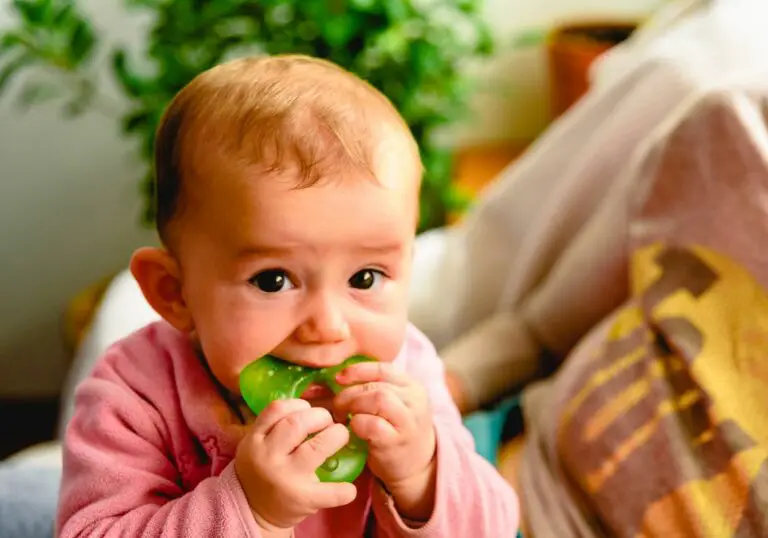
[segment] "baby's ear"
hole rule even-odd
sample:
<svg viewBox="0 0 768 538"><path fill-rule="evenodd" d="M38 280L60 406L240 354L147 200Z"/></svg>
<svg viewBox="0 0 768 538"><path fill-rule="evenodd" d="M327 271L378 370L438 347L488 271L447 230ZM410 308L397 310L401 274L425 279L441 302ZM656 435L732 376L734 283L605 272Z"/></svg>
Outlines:
<svg viewBox="0 0 768 538"><path fill-rule="evenodd" d="M188 333L194 330L193 320L183 296L180 269L178 263L174 257L162 248L144 247L137 250L131 258L130 269L150 306L169 323L180 331Z"/></svg>

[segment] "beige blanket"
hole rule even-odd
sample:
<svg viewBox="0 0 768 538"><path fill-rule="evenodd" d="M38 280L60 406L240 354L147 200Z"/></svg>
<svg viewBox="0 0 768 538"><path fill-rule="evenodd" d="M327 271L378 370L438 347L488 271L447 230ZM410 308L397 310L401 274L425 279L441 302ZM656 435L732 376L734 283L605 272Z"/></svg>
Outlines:
<svg viewBox="0 0 768 538"><path fill-rule="evenodd" d="M739 538L768 536L768 215L768 91L734 80L727 91L714 91L695 100L684 114L653 144L639 166L626 204L630 298L581 342L552 380L530 387L523 395L528 432L521 470L521 491L532 536L550 538L592 537Z"/></svg>

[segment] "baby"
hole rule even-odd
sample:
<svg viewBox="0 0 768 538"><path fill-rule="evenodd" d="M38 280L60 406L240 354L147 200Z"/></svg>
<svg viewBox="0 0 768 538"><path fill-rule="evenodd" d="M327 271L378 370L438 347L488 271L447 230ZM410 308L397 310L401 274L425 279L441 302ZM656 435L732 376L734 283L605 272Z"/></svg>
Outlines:
<svg viewBox="0 0 768 538"><path fill-rule="evenodd" d="M443 367L431 343L407 322L407 300L422 170L417 144L390 101L368 84L328 62L299 55L236 59L201 74L177 95L163 117L156 139L157 227L164 248L142 248L133 255L130 267L148 302L163 318L112 346L78 390L75 413L65 437L63 481L57 523L57 536L332 538L421 536L439 538L502 538L516 535L519 508L514 492L489 463L479 457L444 384ZM300 399L275 401L256 418L244 404L239 391L239 374L248 364L267 353L313 369L337 365L355 353L378 359L348 367L336 379L345 388L336 396L314 387ZM321 483L314 471L349 440L349 429L337 419L348 416L350 429L369 444L367 468L354 483Z"/></svg>

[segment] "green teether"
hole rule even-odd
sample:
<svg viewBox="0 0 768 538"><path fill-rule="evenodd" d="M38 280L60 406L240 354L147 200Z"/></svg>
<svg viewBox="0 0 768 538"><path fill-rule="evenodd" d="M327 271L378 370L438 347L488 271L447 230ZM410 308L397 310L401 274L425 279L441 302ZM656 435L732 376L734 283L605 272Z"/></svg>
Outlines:
<svg viewBox="0 0 768 538"><path fill-rule="evenodd" d="M241 393L246 403L253 413L259 415L273 400L299 398L313 381L326 385L334 394L338 394L344 388L335 381L336 375L351 364L374 360L361 355L352 356L339 365L320 369L309 368L289 363L271 355L267 355L254 361L244 368L240 375L240 383ZM349 443L328 459L315 471L321 482L353 482L364 469L368 453L366 443L350 431Z"/></svg>

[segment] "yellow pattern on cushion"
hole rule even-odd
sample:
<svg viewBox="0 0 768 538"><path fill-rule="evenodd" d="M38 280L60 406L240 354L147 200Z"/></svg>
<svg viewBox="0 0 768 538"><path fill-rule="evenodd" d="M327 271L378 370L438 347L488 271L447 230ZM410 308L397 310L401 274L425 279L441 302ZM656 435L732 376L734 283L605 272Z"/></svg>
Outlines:
<svg viewBox="0 0 768 538"><path fill-rule="evenodd" d="M768 294L746 269L722 254L700 246L679 247L655 243L636 252L631 259L632 300L617 316L608 336L584 366L582 377L571 385L575 393L563 395L565 402L558 429L558 446L569 474L592 499L613 499L618 505L603 516L624 528L634 528L643 535L740 537L747 512L761 511L762 498L768 498ZM637 482L639 469L649 467L648 480L656 483Z"/></svg>

